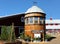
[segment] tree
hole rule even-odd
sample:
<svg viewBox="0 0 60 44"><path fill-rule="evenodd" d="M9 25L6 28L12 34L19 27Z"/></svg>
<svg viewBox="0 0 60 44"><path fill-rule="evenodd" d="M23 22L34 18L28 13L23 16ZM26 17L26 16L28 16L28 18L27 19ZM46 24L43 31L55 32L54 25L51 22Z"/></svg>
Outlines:
<svg viewBox="0 0 60 44"><path fill-rule="evenodd" d="M8 40L8 35L7 31L6 26L2 26L1 31L1 39L5 41L6 40Z"/></svg>
<svg viewBox="0 0 60 44"><path fill-rule="evenodd" d="M14 26L13 25L11 26L2 26L1 31L1 40L7 41L10 42L15 41L16 37L15 38Z"/></svg>

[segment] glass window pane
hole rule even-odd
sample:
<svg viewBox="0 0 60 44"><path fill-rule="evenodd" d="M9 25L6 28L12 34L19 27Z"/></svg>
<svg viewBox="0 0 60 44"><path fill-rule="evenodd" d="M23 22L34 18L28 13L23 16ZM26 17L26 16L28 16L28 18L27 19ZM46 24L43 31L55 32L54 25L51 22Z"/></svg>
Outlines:
<svg viewBox="0 0 60 44"><path fill-rule="evenodd" d="M40 16L40 20L43 20L42 16L41 18Z"/></svg>
<svg viewBox="0 0 60 44"><path fill-rule="evenodd" d="M21 22L24 22L24 17L21 17Z"/></svg>
<svg viewBox="0 0 60 44"><path fill-rule="evenodd" d="M38 23L38 17L34 17L34 22L35 24Z"/></svg>
<svg viewBox="0 0 60 44"><path fill-rule="evenodd" d="M40 17L40 24L44 24L44 18Z"/></svg>
<svg viewBox="0 0 60 44"><path fill-rule="evenodd" d="M30 17L29 20L30 23L33 23L33 17Z"/></svg>
<svg viewBox="0 0 60 44"><path fill-rule="evenodd" d="M25 24L28 24L28 18L25 19Z"/></svg>

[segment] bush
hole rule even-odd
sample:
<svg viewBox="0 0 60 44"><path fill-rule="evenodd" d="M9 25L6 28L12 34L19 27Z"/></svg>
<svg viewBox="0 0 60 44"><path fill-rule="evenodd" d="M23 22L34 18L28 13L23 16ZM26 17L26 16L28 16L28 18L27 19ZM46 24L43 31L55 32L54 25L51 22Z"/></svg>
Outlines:
<svg viewBox="0 0 60 44"><path fill-rule="evenodd" d="M24 33L20 33L20 37L19 35L20 39L22 39L26 41L31 41L31 37L27 35L24 35Z"/></svg>
<svg viewBox="0 0 60 44"><path fill-rule="evenodd" d="M46 33L45 38L45 39L49 39L51 36L52 35L47 35Z"/></svg>
<svg viewBox="0 0 60 44"><path fill-rule="evenodd" d="M6 26L2 26L1 31L1 39L5 41L6 40L8 40L8 35L7 31Z"/></svg>
<svg viewBox="0 0 60 44"><path fill-rule="evenodd" d="M10 42L15 41L15 34L13 28L12 30L12 26L2 26L1 31L1 40L7 41Z"/></svg>
<svg viewBox="0 0 60 44"><path fill-rule="evenodd" d="M24 39L25 35L24 37L24 33L20 33L20 36L18 36L22 39Z"/></svg>
<svg viewBox="0 0 60 44"><path fill-rule="evenodd" d="M25 39L24 37L25 41L31 41L31 37L27 35L25 35Z"/></svg>
<svg viewBox="0 0 60 44"><path fill-rule="evenodd" d="M39 38L33 38L33 40L40 41L42 39L38 37Z"/></svg>

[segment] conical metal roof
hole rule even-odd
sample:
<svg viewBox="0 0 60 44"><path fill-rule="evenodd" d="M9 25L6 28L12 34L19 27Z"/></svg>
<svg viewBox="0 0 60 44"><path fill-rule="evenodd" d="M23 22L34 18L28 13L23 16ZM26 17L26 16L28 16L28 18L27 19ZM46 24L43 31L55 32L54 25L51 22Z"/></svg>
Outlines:
<svg viewBox="0 0 60 44"><path fill-rule="evenodd" d="M28 9L25 13L37 12L44 13L44 11L40 8L37 6L32 6L32 7Z"/></svg>

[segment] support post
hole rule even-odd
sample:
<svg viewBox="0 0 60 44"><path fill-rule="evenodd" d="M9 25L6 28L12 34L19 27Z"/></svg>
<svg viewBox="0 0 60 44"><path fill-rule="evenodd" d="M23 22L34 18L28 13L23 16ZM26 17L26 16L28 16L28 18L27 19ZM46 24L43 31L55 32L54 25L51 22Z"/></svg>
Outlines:
<svg viewBox="0 0 60 44"><path fill-rule="evenodd" d="M44 41L44 32L43 34L43 43Z"/></svg>
<svg viewBox="0 0 60 44"><path fill-rule="evenodd" d="M31 43L32 41L32 30L31 32Z"/></svg>

